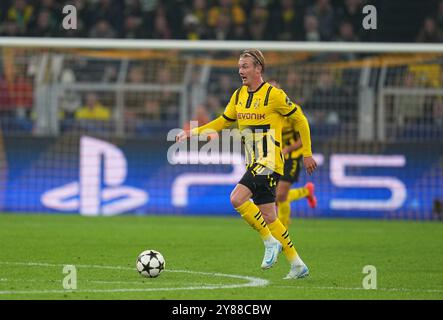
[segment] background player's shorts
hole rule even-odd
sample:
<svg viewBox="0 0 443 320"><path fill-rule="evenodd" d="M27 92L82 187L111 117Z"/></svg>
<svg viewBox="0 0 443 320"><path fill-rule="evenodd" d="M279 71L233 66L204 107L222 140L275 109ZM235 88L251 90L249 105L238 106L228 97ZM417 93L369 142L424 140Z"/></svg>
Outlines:
<svg viewBox="0 0 443 320"><path fill-rule="evenodd" d="M294 159L293 158L285 159L284 170L284 174L280 179L280 180L289 182L292 184L298 181L301 169L302 163L302 156L299 157Z"/></svg>
<svg viewBox="0 0 443 320"><path fill-rule="evenodd" d="M244 174L239 183L249 188L253 194L252 198L255 204L258 205L275 202L276 192L276 185L280 177L280 174L273 172L266 174L256 174L252 169L247 169L246 173Z"/></svg>

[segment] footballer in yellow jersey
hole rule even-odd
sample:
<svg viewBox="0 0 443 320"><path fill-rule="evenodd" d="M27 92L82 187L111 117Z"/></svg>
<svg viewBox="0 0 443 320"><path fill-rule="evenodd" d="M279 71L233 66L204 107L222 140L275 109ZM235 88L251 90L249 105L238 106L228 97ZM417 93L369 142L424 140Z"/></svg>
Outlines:
<svg viewBox="0 0 443 320"><path fill-rule="evenodd" d="M317 201L314 192L314 184L311 182L306 183L304 187L291 189L291 185L296 182L298 182L302 164L302 150L298 132L295 123L289 119L285 119L282 132L283 152L285 160L284 173L277 185L276 195L278 207L278 216L282 223L287 227L289 226L291 213L290 202L306 198L310 207L315 209Z"/></svg>
<svg viewBox="0 0 443 320"><path fill-rule="evenodd" d="M317 200L314 194L315 187L313 183L311 182L306 183L304 187L296 188L291 188L292 184L298 181L301 169L302 161L302 155L301 151L302 144L299 138L299 134L295 122L289 119L285 119L283 125L282 133L283 145L283 152L285 160L284 173L277 184L276 193L276 197L278 208L278 218L287 229L290 223L291 209L290 203L294 201L306 198L310 207L315 208L317 204ZM279 88L281 86L274 78L267 81L272 85Z"/></svg>
<svg viewBox="0 0 443 320"><path fill-rule="evenodd" d="M302 144L302 154L305 168L310 175L318 167L312 155L309 124L300 107L292 102L287 96L283 90L274 87L262 80L265 67L265 60L263 55L259 50L251 49L242 52L238 61L239 73L243 85L233 93L223 115L203 126L193 129L189 132L183 132L176 137L176 141L181 141L192 135L200 134L207 129L218 131L229 128L233 122L237 122L244 142L247 167L244 175L231 193L230 199L233 206L246 222L260 234L265 246L265 252L261 267L265 269L271 268L277 261L278 255L282 250L292 267L285 279L295 279L309 276L309 270L296 251L286 228L277 217L275 202L275 190L277 182L283 173L284 163L282 148L282 127L284 118L293 119L297 126Z"/></svg>

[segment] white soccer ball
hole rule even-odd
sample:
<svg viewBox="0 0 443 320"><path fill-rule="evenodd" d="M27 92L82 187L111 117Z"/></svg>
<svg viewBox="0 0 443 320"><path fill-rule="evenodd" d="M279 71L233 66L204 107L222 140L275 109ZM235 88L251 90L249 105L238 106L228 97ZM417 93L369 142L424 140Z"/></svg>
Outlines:
<svg viewBox="0 0 443 320"><path fill-rule="evenodd" d="M146 250L139 254L136 262L136 266L137 270L142 276L147 277L154 278L159 276L161 272L165 269L165 260L162 254L155 250Z"/></svg>

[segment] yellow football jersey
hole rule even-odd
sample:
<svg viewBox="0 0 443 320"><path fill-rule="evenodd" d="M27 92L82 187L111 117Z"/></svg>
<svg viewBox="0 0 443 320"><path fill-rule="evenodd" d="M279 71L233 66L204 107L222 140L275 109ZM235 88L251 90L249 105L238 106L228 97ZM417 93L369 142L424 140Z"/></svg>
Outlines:
<svg viewBox="0 0 443 320"><path fill-rule="evenodd" d="M283 90L273 87L269 83L265 82L256 90L250 93L247 86L242 86L234 92L222 116L215 120L203 126L194 129L193 133L200 133L207 129L212 129L218 131L224 128L228 128L232 122L237 121L239 129L242 135L245 147L246 161L248 165L255 164L259 164L267 168L280 174L283 174L284 161L282 153L282 131L283 121L285 117L292 118L299 129L300 135L303 145L302 152L304 156L312 156L309 125L300 107L292 102L287 96Z"/></svg>

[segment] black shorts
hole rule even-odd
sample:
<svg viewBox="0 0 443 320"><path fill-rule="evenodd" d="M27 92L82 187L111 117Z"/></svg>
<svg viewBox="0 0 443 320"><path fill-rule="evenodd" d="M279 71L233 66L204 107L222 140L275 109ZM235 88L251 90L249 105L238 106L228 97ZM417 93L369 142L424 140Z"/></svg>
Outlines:
<svg viewBox="0 0 443 320"><path fill-rule="evenodd" d="M284 170L284 174L280 179L280 180L289 182L292 184L298 181L301 169L302 163L302 156L301 156L297 158L293 158L285 159Z"/></svg>
<svg viewBox="0 0 443 320"><path fill-rule="evenodd" d="M276 186L278 181L281 175L272 171L265 173L260 174L255 172L254 168L248 168L246 172L238 183L245 186L251 190L252 194L252 198L255 204L258 205L270 203L274 203L276 195Z"/></svg>

